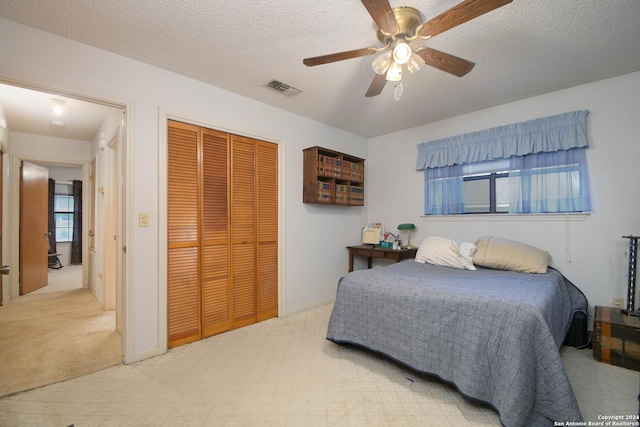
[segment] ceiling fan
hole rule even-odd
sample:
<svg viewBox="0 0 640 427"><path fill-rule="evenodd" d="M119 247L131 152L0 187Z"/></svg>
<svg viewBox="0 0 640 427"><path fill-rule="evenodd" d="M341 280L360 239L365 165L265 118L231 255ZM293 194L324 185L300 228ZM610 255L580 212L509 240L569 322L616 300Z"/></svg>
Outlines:
<svg viewBox="0 0 640 427"><path fill-rule="evenodd" d="M472 70L476 63L424 46L413 49L408 45L416 39L428 39L482 15L512 2L512 0L466 0L426 22L422 22L421 12L411 7L397 7L392 9L388 0L361 0L377 27L377 38L384 45L380 47L371 47L303 59L303 63L308 66L313 66L382 53L371 63L376 74L365 95L367 97L377 96L381 93L387 81L396 81L395 100L399 100L403 90L401 82L403 65L411 73L416 72L425 64L459 77L464 76Z"/></svg>

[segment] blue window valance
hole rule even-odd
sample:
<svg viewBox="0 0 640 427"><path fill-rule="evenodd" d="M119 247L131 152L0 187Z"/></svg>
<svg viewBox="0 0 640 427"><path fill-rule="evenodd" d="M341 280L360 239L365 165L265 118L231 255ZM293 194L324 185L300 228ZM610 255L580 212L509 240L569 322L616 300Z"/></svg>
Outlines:
<svg viewBox="0 0 640 427"><path fill-rule="evenodd" d="M421 170L458 164L473 163L543 152L552 152L588 146L586 120L588 113L586 109L507 125L422 143L418 145L418 157L415 170Z"/></svg>

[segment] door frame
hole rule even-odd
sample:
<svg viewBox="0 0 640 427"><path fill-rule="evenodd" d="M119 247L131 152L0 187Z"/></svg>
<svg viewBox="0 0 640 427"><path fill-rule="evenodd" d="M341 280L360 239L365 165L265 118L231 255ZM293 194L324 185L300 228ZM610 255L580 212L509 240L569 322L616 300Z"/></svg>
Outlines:
<svg viewBox="0 0 640 427"><path fill-rule="evenodd" d="M131 246L131 219L131 198L132 154L132 138L134 123L132 111L134 110L132 101L111 100L92 95L75 93L65 89L0 77L0 83L37 91L54 94L107 106L122 110L123 118L119 128L122 157L123 161L120 165L120 175L122 179L121 198L123 202L117 211L123 233L121 241L123 248L127 245ZM18 232L19 218L19 166L21 161L38 162L63 163L81 165L83 170L83 181L87 184L86 189L90 190L91 159L82 164L64 159L64 155L52 157L44 156L20 156L10 152L4 154L10 158L9 182L4 188L9 190L10 195L8 219L3 225L4 236L10 236L9 253L4 255L10 265L19 265L19 236ZM131 285L130 256L131 250L121 250L116 257L122 292L122 303L121 308L123 362L128 363L136 362L133 323L133 291ZM86 197L83 206L83 242L83 259L89 260L89 223L90 205ZM7 295L9 300L18 297L19 291L17 268L13 268L5 283L9 282ZM88 283L88 268L83 261L83 284Z"/></svg>
<svg viewBox="0 0 640 427"><path fill-rule="evenodd" d="M173 120L220 131L273 143L278 145L278 317L286 316L285 253L285 166L285 139L257 134L249 130L235 129L207 120L186 115L182 112L176 112L160 107L158 121L159 150L158 161L158 204L159 208L158 229L158 263L160 267L158 273L158 328L159 354L165 354L168 349L168 314L167 310L168 274L167 270L168 242L167 227L168 221L167 210L162 207L167 206L168 194L168 121Z"/></svg>

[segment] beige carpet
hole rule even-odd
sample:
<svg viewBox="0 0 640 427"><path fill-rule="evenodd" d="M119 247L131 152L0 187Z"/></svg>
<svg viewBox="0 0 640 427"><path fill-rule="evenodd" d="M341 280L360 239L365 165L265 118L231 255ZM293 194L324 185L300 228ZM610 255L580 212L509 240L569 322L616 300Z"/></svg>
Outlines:
<svg viewBox="0 0 640 427"><path fill-rule="evenodd" d="M120 334L115 331L115 311L103 311L88 289L73 290L23 296L0 309L0 396L3 396L84 375L121 363L122 359L122 340Z"/></svg>
<svg viewBox="0 0 640 427"><path fill-rule="evenodd" d="M78 289L83 288L82 284L83 276L82 265L68 265L60 269L48 269L48 282L46 286L28 294L33 295Z"/></svg>

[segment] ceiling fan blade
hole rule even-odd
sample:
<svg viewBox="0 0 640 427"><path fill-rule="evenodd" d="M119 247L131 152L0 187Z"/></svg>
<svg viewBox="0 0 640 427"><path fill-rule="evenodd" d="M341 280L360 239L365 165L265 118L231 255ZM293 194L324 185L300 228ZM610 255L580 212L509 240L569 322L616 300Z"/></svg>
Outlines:
<svg viewBox="0 0 640 427"><path fill-rule="evenodd" d="M423 24L418 33L421 38L430 38L480 16L512 2L512 0L466 0Z"/></svg>
<svg viewBox="0 0 640 427"><path fill-rule="evenodd" d="M426 64L456 76L461 77L470 72L474 68L475 63L428 47L420 47L414 52L417 54L424 60Z"/></svg>
<svg viewBox="0 0 640 427"><path fill-rule="evenodd" d="M364 6L371 16L378 28L391 35L396 35L399 31L399 27L395 16L388 0L361 0Z"/></svg>
<svg viewBox="0 0 640 427"><path fill-rule="evenodd" d="M377 49L373 48L363 48L354 50L337 53L304 59L303 63L308 66L314 66L329 63L340 61L348 59L372 55L378 51Z"/></svg>
<svg viewBox="0 0 640 427"><path fill-rule="evenodd" d="M382 91L386 83L386 74L376 74L372 82L365 95L367 97L371 97L379 95Z"/></svg>

